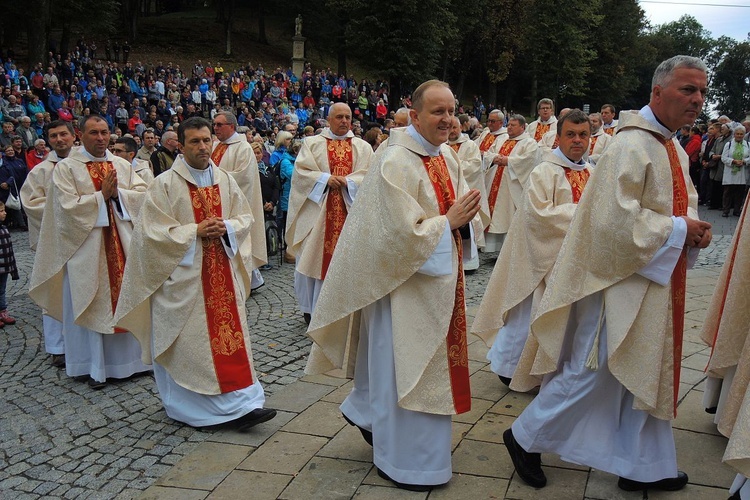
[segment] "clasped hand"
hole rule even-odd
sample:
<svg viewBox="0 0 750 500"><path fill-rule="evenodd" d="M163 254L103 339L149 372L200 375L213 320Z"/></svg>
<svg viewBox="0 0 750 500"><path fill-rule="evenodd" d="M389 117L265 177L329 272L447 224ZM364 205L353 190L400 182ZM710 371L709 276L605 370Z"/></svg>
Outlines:
<svg viewBox="0 0 750 500"><path fill-rule="evenodd" d="M472 189L456 200L449 209L446 214L451 230L459 228L471 221L479 210L480 206L481 195L478 190Z"/></svg>
<svg viewBox="0 0 750 500"><path fill-rule="evenodd" d="M710 244L712 238L711 225L710 223L685 216L682 217L687 224L687 231L685 243L688 247L705 248Z"/></svg>
<svg viewBox="0 0 750 500"><path fill-rule="evenodd" d="M198 224L197 229L197 236L203 238L221 238L226 232L226 227L223 220L219 218L207 218Z"/></svg>

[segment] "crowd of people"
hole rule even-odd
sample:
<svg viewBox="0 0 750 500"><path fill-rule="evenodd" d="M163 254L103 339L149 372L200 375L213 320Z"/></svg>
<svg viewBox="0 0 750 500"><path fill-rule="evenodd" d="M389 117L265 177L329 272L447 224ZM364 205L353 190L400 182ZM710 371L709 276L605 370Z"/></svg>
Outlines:
<svg viewBox="0 0 750 500"><path fill-rule="evenodd" d="M472 409L466 335L473 332L488 343L491 368L511 390L540 392L502 439L521 479L537 489L547 485L540 452L616 474L621 490L682 489L689 480L679 469L670 421L676 414L687 270L711 240L711 225L698 219L698 203L740 216L750 182L750 122L739 124L724 116L703 125L697 122L707 87L706 65L696 57L676 56L662 63L653 77L651 101L640 110L619 112L609 103L590 115L576 109L556 110L552 99L540 99L536 121L495 108L483 115L464 113L447 83L430 79L393 106L387 82L370 83L307 68L301 78L279 68L267 75L261 65L231 70L198 61L187 75L174 65L101 62L82 40L76 52L30 71L29 79L8 59L0 111L3 117L0 201L20 197L23 210L9 210L10 225L30 229L29 242L36 252L29 295L43 310L45 347L55 365L98 390L110 380L152 370L167 415L195 427L227 426L244 431L273 417L254 367L244 302L269 268L269 222L278 228L284 258L295 266L294 289L313 342L307 368L308 373L338 372L354 378L354 388L340 407L345 419L372 445L378 474L403 489L426 491L451 479L451 416ZM464 277L479 266L478 252L500 252L474 324L467 326ZM12 324L3 300L0 294L0 321ZM0 225L0 264L8 238ZM15 270L0 267L0 286Z"/></svg>

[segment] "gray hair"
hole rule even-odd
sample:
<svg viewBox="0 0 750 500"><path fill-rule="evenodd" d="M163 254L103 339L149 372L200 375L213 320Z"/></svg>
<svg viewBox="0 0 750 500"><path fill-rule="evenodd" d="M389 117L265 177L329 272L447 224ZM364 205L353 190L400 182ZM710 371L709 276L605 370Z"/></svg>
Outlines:
<svg viewBox="0 0 750 500"><path fill-rule="evenodd" d="M409 108L403 107L401 107L395 112L394 117L397 115L401 114L405 114L407 118L407 125L411 125L412 120L411 119L410 112Z"/></svg>
<svg viewBox="0 0 750 500"><path fill-rule="evenodd" d="M284 144L287 140L293 139L293 135L290 132L286 131L280 131L277 135L275 141L275 147L278 148Z"/></svg>
<svg viewBox="0 0 750 500"><path fill-rule="evenodd" d="M216 116L224 116L226 120L227 124L234 126L235 128L238 126L238 122L236 117L233 112L225 111L221 111L215 114L214 120Z"/></svg>
<svg viewBox="0 0 750 500"><path fill-rule="evenodd" d="M674 71L681 68L690 69L697 69L707 74L707 66L700 58L684 55L676 55L671 58L666 60L659 64L654 73L652 80L651 88L658 86L664 87L670 83Z"/></svg>
<svg viewBox="0 0 750 500"><path fill-rule="evenodd" d="M527 124L526 120L524 116L520 114L513 114L509 116L508 121L514 120L518 122L520 125L525 127Z"/></svg>
<svg viewBox="0 0 750 500"><path fill-rule="evenodd" d="M493 109L488 115L488 117L491 115L497 115L500 121L504 121L505 116L504 114L501 110L497 109Z"/></svg>

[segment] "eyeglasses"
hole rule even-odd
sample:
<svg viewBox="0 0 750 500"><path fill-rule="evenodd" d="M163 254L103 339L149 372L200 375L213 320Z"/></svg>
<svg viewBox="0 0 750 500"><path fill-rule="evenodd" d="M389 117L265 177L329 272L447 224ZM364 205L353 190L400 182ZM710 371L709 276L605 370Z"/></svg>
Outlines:
<svg viewBox="0 0 750 500"><path fill-rule="evenodd" d="M490 123L495 123L500 122L503 120L495 119L488 119L489 124Z"/></svg>
<svg viewBox="0 0 750 500"><path fill-rule="evenodd" d="M113 147L112 152L118 154L123 153L127 153L127 150L125 149L114 148Z"/></svg>
<svg viewBox="0 0 750 500"><path fill-rule="evenodd" d="M230 125L227 123L213 123L214 127L220 127Z"/></svg>

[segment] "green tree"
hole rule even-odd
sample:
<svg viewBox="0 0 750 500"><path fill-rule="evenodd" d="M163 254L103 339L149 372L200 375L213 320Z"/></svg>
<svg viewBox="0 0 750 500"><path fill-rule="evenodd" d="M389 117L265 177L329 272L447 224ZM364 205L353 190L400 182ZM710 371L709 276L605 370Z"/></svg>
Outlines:
<svg viewBox="0 0 750 500"><path fill-rule="evenodd" d="M720 112L736 120L742 120L750 110L750 39L741 43L737 43L729 49L722 61L717 66L713 79L713 91L717 107Z"/></svg>

